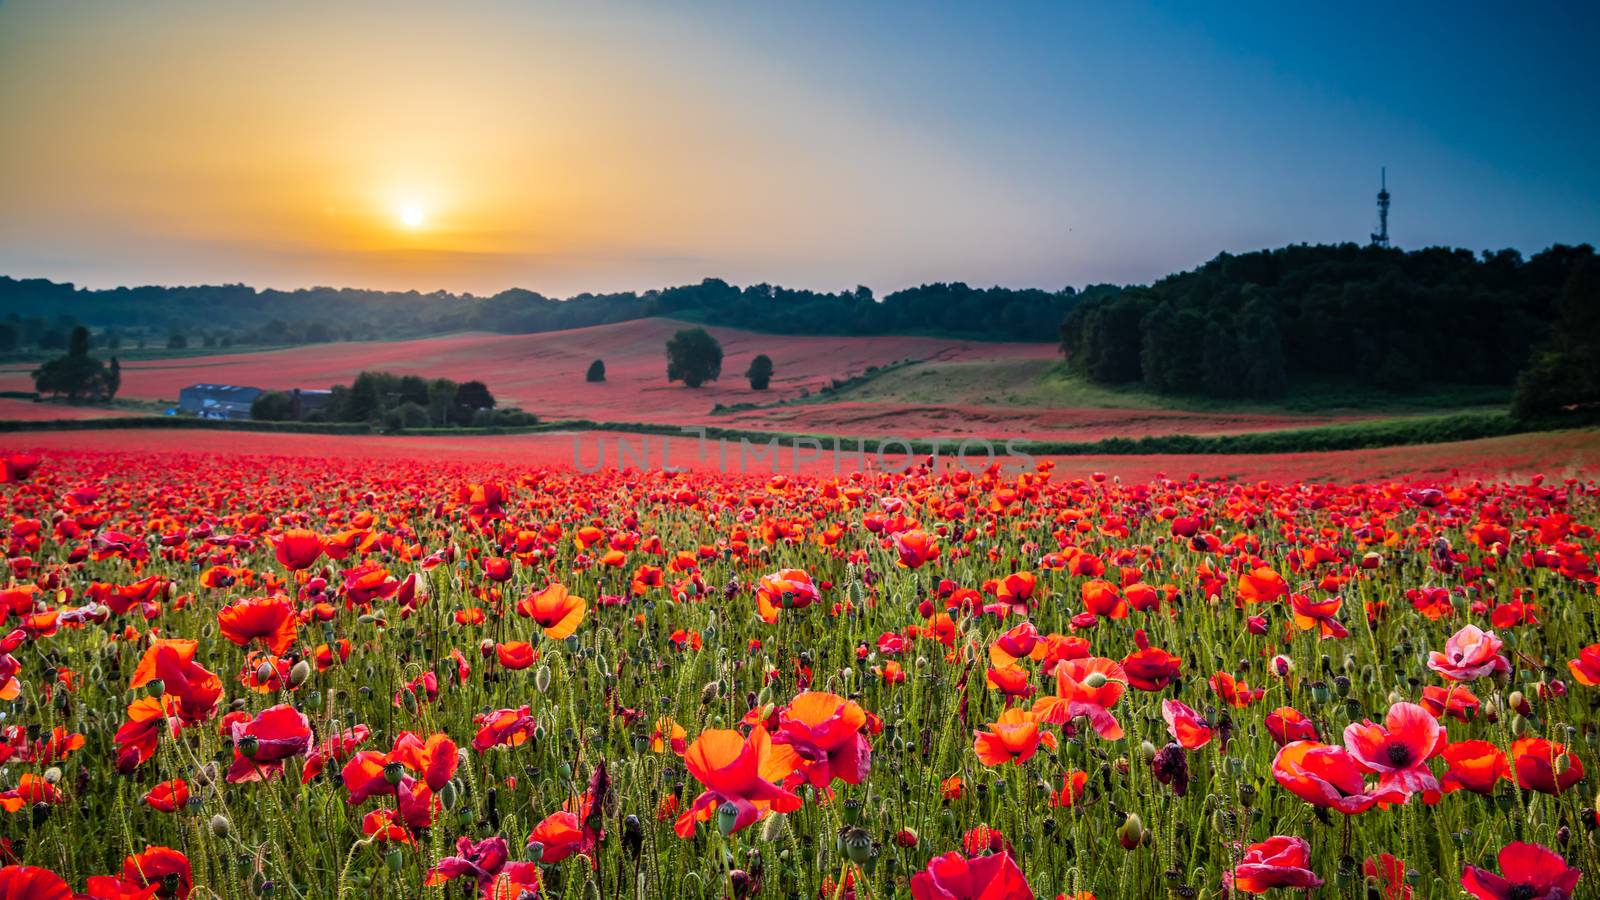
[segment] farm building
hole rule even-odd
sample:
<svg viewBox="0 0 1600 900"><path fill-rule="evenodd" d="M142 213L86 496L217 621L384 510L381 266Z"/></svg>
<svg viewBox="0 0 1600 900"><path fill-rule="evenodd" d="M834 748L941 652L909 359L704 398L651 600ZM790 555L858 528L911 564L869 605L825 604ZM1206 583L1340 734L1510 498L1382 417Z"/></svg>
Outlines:
<svg viewBox="0 0 1600 900"><path fill-rule="evenodd" d="M324 410L332 398L332 390L304 389L295 388L289 392L293 403L292 415L295 420L302 420L314 413Z"/></svg>
<svg viewBox="0 0 1600 900"><path fill-rule="evenodd" d="M244 386L213 384L196 384L181 389L178 407L179 411L211 419L250 420L253 401L264 393L262 389Z"/></svg>

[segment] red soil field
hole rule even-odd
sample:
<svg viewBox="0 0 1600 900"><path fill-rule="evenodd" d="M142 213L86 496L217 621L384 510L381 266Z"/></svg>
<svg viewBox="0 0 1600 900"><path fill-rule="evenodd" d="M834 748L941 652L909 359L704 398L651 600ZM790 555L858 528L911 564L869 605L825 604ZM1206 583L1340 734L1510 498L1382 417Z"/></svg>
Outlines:
<svg viewBox="0 0 1600 900"><path fill-rule="evenodd" d="M0 420L26 421L74 420L108 418L142 414L134 411L86 406L73 406L59 403L41 402L11 398L0 398Z"/></svg>
<svg viewBox="0 0 1600 900"><path fill-rule="evenodd" d="M1418 479L1457 480L1476 478L1524 479L1538 473L1553 478L1587 476L1600 472L1600 432L1590 430L1525 435L1446 444L1320 453L1264 455L1223 455L1079 456L1055 458L1057 478L1085 477L1094 472L1141 482L1161 475L1182 479L1194 473L1205 479L1336 482ZM0 451L51 453L144 452L171 455L173 465L199 464L214 456L312 457L345 460L415 460L418 465L454 465L511 468L572 465L575 443L585 468L592 467L603 440L606 464L615 464L619 437L636 450L645 446L646 436L591 433L554 433L484 437L417 437L297 435L154 429L28 433L5 436ZM705 461L698 461L696 443L687 438L671 440L670 464L691 469L716 470L719 465L717 444L709 444ZM792 454L784 450L774 462L751 463L751 475L795 472ZM817 459L803 460L798 468L802 473L828 475L836 471L832 453L824 453ZM663 437L649 436L648 468L660 467ZM857 456L846 453L838 462L838 472L847 473L861 467ZM738 442L728 448L729 470L738 471Z"/></svg>
<svg viewBox="0 0 1600 900"><path fill-rule="evenodd" d="M1022 438L1089 441L1116 436L1237 433L1326 424L1351 417L1079 408L989 407L970 405L899 405L877 402L807 403L712 416L715 404L766 403L796 398L869 368L907 359L933 361L1053 359L1057 349L1046 343L991 343L912 337L833 338L773 335L711 327L725 351L722 379L695 391L665 380L664 342L685 323L663 319L649 319L567 331L526 335L463 334L413 341L322 344L286 350L125 363L121 397L174 401L183 387L197 383L227 383L270 388L321 388L350 381L363 368L485 382L503 405L516 405L545 418L717 426L798 433L863 436ZM0 419L86 418L117 413L13 401L0 407ZM756 393L741 375L758 352L773 357L777 373L770 390ZM0 390L31 390L30 365L0 367ZM604 359L608 381L597 385L583 381L590 361Z"/></svg>
<svg viewBox="0 0 1600 900"><path fill-rule="evenodd" d="M810 337L773 335L711 327L725 352L722 379L695 391L666 381L664 343L676 330L691 326L664 318L643 320L542 334L506 335L471 333L411 341L320 344L286 350L124 363L120 397L176 401L182 387L198 383L226 383L274 389L321 388L348 382L363 369L485 382L502 405L516 405L547 418L588 418L597 420L671 422L702 420L715 404L769 402L797 396L805 389L816 390L833 380L905 358L950 361L993 357L1034 358L1054 356L1052 344L1000 344L913 337ZM764 352L772 358L777 371L768 392L753 392L742 375L752 358ZM29 365L0 367L0 390L32 390ZM607 382L591 385L583 379L590 362L598 357L606 363Z"/></svg>

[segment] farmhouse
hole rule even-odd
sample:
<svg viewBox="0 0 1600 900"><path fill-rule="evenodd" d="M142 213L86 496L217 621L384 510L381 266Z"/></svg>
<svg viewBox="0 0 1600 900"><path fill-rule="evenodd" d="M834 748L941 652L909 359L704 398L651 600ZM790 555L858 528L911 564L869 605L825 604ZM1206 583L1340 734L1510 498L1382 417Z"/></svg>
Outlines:
<svg viewBox="0 0 1600 900"><path fill-rule="evenodd" d="M180 393L178 409L182 412L192 414L202 418L232 420L250 420L252 403L264 393L262 389L253 387L215 384L197 384L183 388Z"/></svg>

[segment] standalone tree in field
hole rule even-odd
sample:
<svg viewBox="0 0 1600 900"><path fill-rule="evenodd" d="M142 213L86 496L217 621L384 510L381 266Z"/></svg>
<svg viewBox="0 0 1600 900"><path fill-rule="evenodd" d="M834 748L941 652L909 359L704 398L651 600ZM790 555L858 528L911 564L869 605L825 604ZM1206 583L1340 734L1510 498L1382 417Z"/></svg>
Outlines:
<svg viewBox="0 0 1600 900"><path fill-rule="evenodd" d="M669 381L681 381L690 388L698 388L708 381L716 381L720 375L723 351L716 339L703 328L696 328L679 330L667 343L668 371L667 376Z"/></svg>
<svg viewBox="0 0 1600 900"><path fill-rule="evenodd" d="M596 383L605 381L605 366L603 360L595 359L590 365L587 371L586 378L586 382Z"/></svg>
<svg viewBox="0 0 1600 900"><path fill-rule="evenodd" d="M457 389L455 401L458 406L474 411L494 408L496 402L486 385L480 381L469 381L460 384Z"/></svg>
<svg viewBox="0 0 1600 900"><path fill-rule="evenodd" d="M70 403L107 398L106 372L102 363L90 355L89 333L85 327L79 325L71 332L67 354L46 362L32 373L37 392L64 395ZM120 383L120 369L117 376Z"/></svg>
<svg viewBox="0 0 1600 900"><path fill-rule="evenodd" d="M762 354L754 358L745 374L754 390L762 391L767 390L774 371L773 363L768 355Z"/></svg>

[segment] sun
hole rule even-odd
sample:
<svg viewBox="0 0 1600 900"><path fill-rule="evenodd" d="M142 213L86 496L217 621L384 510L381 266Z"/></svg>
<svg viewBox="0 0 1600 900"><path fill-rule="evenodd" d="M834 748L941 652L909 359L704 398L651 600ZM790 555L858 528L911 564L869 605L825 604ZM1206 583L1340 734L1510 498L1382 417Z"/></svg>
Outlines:
<svg viewBox="0 0 1600 900"><path fill-rule="evenodd" d="M398 213L401 224L410 229L420 228L425 223L425 212L418 206L410 205L401 208Z"/></svg>

